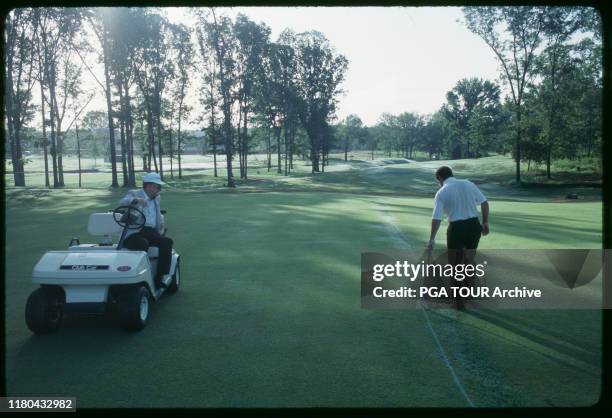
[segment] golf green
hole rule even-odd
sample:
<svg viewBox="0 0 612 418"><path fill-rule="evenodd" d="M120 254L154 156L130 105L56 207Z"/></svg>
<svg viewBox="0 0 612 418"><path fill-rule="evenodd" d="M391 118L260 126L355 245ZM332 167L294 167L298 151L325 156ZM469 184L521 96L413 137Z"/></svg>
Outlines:
<svg viewBox="0 0 612 418"><path fill-rule="evenodd" d="M356 407L409 406L579 406L595 404L600 396L601 342L601 313L597 311L535 311L366 310L360 307L360 252L402 248L423 248L428 237L434 184L418 184L427 192L422 195L390 185L388 169L373 173L348 167L345 171L325 173L320 180L306 176L296 177L296 182L310 182L294 192L255 187L259 193L211 191L203 192L194 187L164 189L161 206L166 209L169 232L181 257L183 286L177 294L164 296L153 308L148 327L134 335L121 330L113 316L67 316L59 332L44 336L33 335L24 324L25 301L34 287L30 280L33 265L46 250L63 250L74 235L88 242L86 226L89 213L112 209L125 191L89 190L10 190L6 197L6 379L8 395L76 396L78 407L274 407L321 406ZM601 202L596 200L567 203L514 194L505 200L501 189L491 196L491 234L480 241L483 248L601 248ZM354 189L334 181L344 174Z"/></svg>

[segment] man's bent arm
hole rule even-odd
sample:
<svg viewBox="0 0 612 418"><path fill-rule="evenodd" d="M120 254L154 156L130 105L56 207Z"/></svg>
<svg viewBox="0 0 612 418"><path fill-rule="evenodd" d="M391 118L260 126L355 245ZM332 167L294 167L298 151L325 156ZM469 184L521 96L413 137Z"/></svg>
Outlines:
<svg viewBox="0 0 612 418"><path fill-rule="evenodd" d="M432 219L431 226L430 241L432 241L434 240L441 223L441 220L439 219Z"/></svg>
<svg viewBox="0 0 612 418"><path fill-rule="evenodd" d="M135 195L132 191L130 191L119 201L119 205L122 206L126 206L130 205L136 196Z"/></svg>

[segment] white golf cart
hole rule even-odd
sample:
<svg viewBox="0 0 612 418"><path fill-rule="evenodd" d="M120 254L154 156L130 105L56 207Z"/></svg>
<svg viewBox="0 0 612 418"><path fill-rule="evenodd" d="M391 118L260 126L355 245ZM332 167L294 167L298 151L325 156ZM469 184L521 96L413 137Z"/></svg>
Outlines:
<svg viewBox="0 0 612 418"><path fill-rule="evenodd" d="M128 230L141 228L145 223L145 215L138 209L132 206L122 206L109 213L95 213L90 215L88 229L89 235L105 237L99 244L80 244L78 237L71 240L67 251L47 251L33 269L32 282L41 286L28 297L25 315L28 328L35 333L42 334L54 331L60 327L64 312L103 313L110 307L117 307L122 327L131 330L140 330L145 327L149 316L150 302L158 300L166 290L172 294L180 288L180 257L173 248L170 272L162 278L163 287L156 288L154 280L159 249L150 245L147 251L132 251L122 247ZM121 236L115 245L112 240L112 236Z"/></svg>

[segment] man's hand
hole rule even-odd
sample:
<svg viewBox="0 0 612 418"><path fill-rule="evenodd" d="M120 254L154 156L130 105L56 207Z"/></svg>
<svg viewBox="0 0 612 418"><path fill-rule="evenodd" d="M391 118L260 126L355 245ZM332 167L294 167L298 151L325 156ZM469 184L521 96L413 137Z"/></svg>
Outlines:
<svg viewBox="0 0 612 418"><path fill-rule="evenodd" d="M432 250L435 243L435 237L440 226L441 222L441 220L437 219L432 219L431 226L430 239L426 247L428 250Z"/></svg>
<svg viewBox="0 0 612 418"><path fill-rule="evenodd" d="M131 203L132 205L136 205L147 206L147 202L142 198L134 198Z"/></svg>
<svg viewBox="0 0 612 418"><path fill-rule="evenodd" d="M481 228L482 226L482 235L485 236L489 234L489 228L488 223L482 223Z"/></svg>
<svg viewBox="0 0 612 418"><path fill-rule="evenodd" d="M481 226L482 230L482 235L485 236L489 234L488 218L489 216L489 205L487 201L484 201L481 205L482 218L482 222Z"/></svg>

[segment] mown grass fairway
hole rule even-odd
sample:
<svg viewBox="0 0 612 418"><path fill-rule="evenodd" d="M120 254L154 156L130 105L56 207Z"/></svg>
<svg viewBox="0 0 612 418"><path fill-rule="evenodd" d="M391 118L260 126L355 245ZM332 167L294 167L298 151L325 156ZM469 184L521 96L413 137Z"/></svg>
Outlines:
<svg viewBox="0 0 612 418"><path fill-rule="evenodd" d="M6 371L8 395L77 396L77 407L338 406L495 406L579 406L595 404L600 394L601 342L601 315L599 311L471 311L455 314L445 310L368 310L360 308L360 253L399 247L423 248L428 237L433 192L437 189L430 173L438 163L393 164L353 162L321 175L304 174L287 179L262 173L233 192L198 187L211 180L209 174L195 173L163 190L162 205L167 210L169 233L182 257L183 288L154 305L150 323L141 333L131 334L120 330L112 316L67 317L60 332L42 337L31 334L24 322L25 301L34 287L30 281L31 269L45 250L64 249L73 235L87 242L86 224L90 212L112 209L125 191L97 190L8 190L6 197ZM548 189L547 194L482 181L483 189L491 201L491 235L482 239L481 248L601 248L601 202L592 190L585 200L562 202L566 189Z"/></svg>

